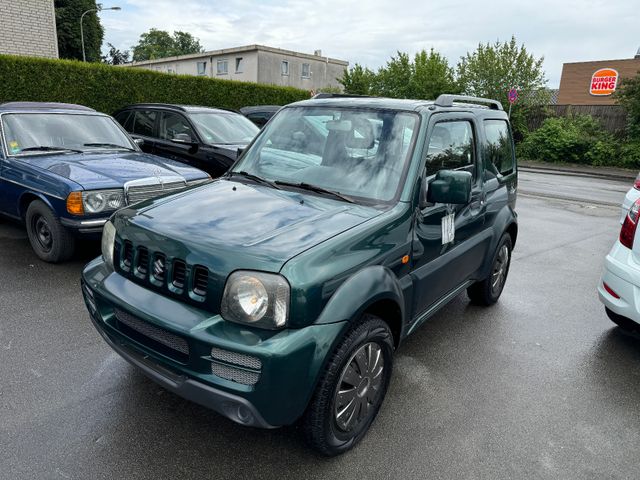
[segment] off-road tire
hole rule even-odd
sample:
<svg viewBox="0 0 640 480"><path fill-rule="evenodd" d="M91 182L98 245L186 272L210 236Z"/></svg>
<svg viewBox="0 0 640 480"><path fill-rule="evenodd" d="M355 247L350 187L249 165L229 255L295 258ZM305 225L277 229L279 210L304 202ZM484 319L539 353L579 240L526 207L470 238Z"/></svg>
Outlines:
<svg viewBox="0 0 640 480"><path fill-rule="evenodd" d="M34 251L39 258L46 262L53 263L59 263L68 260L73 255L75 248L75 237L61 224L59 219L51 210L48 206L41 201L36 200L28 205L25 219L26 227L29 240Z"/></svg>
<svg viewBox="0 0 640 480"><path fill-rule="evenodd" d="M509 234L505 233L500 240L493 256L490 272L486 278L473 284L467 288L467 294L472 303L479 305L488 306L495 304L498 300L503 290L506 283L510 265L512 249L512 241ZM500 287L495 289L492 283L497 270L501 265L503 269ZM505 250L507 255L506 264L502 258L502 264L499 263Z"/></svg>
<svg viewBox="0 0 640 480"><path fill-rule="evenodd" d="M384 399L392 373L394 344L393 337L388 325L381 319L373 315L365 314L358 323L353 325L335 349L325 367L309 405L302 419L301 425L305 439L313 449L326 456L334 456L350 450L362 439L375 419ZM382 355L383 363L382 379L374 401L369 408L368 413L358 425L350 432L342 431L338 425L335 413L337 391L343 378L343 374L350 363L354 361L354 356L362 347L366 348L370 344L379 347Z"/></svg>

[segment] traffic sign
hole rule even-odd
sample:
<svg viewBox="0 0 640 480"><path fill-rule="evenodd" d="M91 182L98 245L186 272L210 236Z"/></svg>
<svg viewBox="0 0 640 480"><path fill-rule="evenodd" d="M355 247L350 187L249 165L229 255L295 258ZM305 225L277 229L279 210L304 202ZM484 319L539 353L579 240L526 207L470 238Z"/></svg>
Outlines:
<svg viewBox="0 0 640 480"><path fill-rule="evenodd" d="M517 100L518 96L517 90L515 88L511 88L508 95L508 99L510 103L510 104L514 104Z"/></svg>

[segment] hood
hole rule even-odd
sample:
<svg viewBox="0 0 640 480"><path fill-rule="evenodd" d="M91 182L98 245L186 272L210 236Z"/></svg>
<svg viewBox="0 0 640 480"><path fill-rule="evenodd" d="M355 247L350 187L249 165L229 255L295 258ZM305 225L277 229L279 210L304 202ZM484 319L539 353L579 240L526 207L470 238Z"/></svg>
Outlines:
<svg viewBox="0 0 640 480"><path fill-rule="evenodd" d="M120 212L116 221L118 234L139 244L136 239L145 239L150 250L160 251L168 256L182 257L190 264L202 264L224 277L237 268L278 272L287 260L316 245L380 214L380 210L304 193L273 189L267 186L249 185L221 179L183 193L141 204L138 209L130 208Z"/></svg>
<svg viewBox="0 0 640 480"><path fill-rule="evenodd" d="M122 186L127 181L149 177L157 177L180 176L188 180L193 180L207 177L207 174L195 168L167 159L140 152L108 152L100 153L42 155L26 157L20 159L34 166L44 169L68 179L80 185L85 189L117 188Z"/></svg>

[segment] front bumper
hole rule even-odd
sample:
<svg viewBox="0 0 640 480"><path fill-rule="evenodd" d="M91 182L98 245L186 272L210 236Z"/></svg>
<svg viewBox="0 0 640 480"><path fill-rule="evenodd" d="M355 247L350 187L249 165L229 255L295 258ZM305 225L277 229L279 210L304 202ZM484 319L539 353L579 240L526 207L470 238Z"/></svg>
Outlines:
<svg viewBox="0 0 640 480"><path fill-rule="evenodd" d="M102 231L105 224L108 220L108 218L86 219L72 219L62 217L64 218L59 219L63 226L70 229L82 234L100 234Z"/></svg>
<svg viewBox="0 0 640 480"><path fill-rule="evenodd" d="M82 274L83 294L94 325L112 348L153 380L174 393L212 409L238 423L263 428L292 424L304 413L325 360L346 326L346 322L275 331L260 330L224 321L221 317L144 288L109 270L99 257L87 265ZM144 328L134 331L122 325L120 321L135 318ZM171 344L182 353L165 348ZM217 352L214 359L212 348Z"/></svg>
<svg viewBox="0 0 640 480"><path fill-rule="evenodd" d="M599 298L604 305L615 313L630 319L640 324L640 266L634 258L632 250L625 247L618 240L605 259L604 269L598 289ZM604 282L621 298L616 298L604 289Z"/></svg>

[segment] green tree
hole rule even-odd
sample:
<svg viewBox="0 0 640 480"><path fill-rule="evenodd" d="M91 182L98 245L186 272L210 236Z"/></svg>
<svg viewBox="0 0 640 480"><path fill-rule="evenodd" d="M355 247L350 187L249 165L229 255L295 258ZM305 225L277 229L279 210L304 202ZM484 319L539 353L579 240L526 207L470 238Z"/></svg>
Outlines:
<svg viewBox="0 0 640 480"><path fill-rule="evenodd" d="M454 69L448 63L447 59L437 52L433 48L428 52L423 50L415 55L413 66L413 74L411 80L411 98L424 99L436 99L440 94L447 93L460 93L460 89L455 78Z"/></svg>
<svg viewBox="0 0 640 480"><path fill-rule="evenodd" d="M204 50L199 40L187 32L178 31L174 31L173 35L166 31L153 28L148 32L141 34L138 44L132 47L133 61L139 61L204 52Z"/></svg>
<svg viewBox="0 0 640 480"><path fill-rule="evenodd" d="M432 49L428 53L425 49L417 53L412 60L408 53L399 52L375 73L369 69L357 64L349 70L345 70L344 75L339 81L344 87L347 93L383 96L397 98L433 99L442 93L459 93L459 88L455 80L454 69L449 66L447 59Z"/></svg>
<svg viewBox="0 0 640 480"><path fill-rule="evenodd" d="M508 103L508 91L513 87L517 89L519 94L518 104L523 105L542 104L549 101L545 94L547 82L543 68L543 57L537 58L528 52L524 45L518 45L513 35L511 41L503 43L497 40L494 44L480 44L476 50L463 56L457 66L458 81L465 94L499 100L505 107Z"/></svg>
<svg viewBox="0 0 640 480"><path fill-rule="evenodd" d="M95 0L55 0L54 4L55 10L59 54L61 58L82 60L82 53L80 29L80 19L85 10L98 9L99 5ZM86 59L91 62L99 62L101 58L101 47L104 35L104 31L99 18L94 11L84 16L83 24Z"/></svg>
<svg viewBox="0 0 640 480"><path fill-rule="evenodd" d="M620 85L614 95L617 103L624 107L628 115L627 131L630 140L640 141L640 72L635 77L622 80Z"/></svg>
<svg viewBox="0 0 640 480"><path fill-rule="evenodd" d="M345 93L360 95L368 95L372 94L372 87L375 75L373 71L356 63L351 69L345 69L342 78L338 78L338 82L343 85Z"/></svg>
<svg viewBox="0 0 640 480"><path fill-rule="evenodd" d="M392 57L385 66L379 69L374 81L374 91L377 95L394 98L411 98L411 83L413 72L413 66L408 54L398 51L396 57Z"/></svg>
<svg viewBox="0 0 640 480"><path fill-rule="evenodd" d="M122 51L118 49L113 45L111 43L107 43L109 50L107 54L102 57L102 62L112 65L120 65L129 62L129 57L130 55L128 50Z"/></svg>

